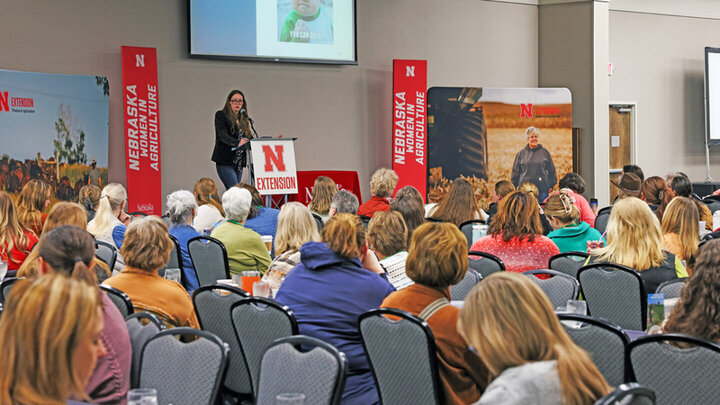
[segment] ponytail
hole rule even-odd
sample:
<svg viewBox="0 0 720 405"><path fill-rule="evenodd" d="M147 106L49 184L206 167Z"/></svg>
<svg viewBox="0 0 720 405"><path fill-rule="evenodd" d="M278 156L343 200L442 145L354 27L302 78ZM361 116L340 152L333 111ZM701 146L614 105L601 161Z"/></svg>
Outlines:
<svg viewBox="0 0 720 405"><path fill-rule="evenodd" d="M662 218L667 207L674 197L672 190L665 184L665 187L658 192L658 199L660 203L655 213L658 218L660 222L662 222Z"/></svg>
<svg viewBox="0 0 720 405"><path fill-rule="evenodd" d="M578 219L580 215L579 210L575 205L575 199L570 194L571 190L567 189L561 189L559 193L551 196L546 201L544 209L544 213L549 216L554 217L561 221L562 223L573 222Z"/></svg>
<svg viewBox="0 0 720 405"><path fill-rule="evenodd" d="M89 269L94 258L95 246L93 238L85 231L77 226L67 225L56 227L48 233L44 233L39 242L37 250L38 254L52 269L55 273L62 273L76 279L88 282L92 284L97 284L97 279L95 273Z"/></svg>
<svg viewBox="0 0 720 405"><path fill-rule="evenodd" d="M121 184L115 183L110 183L102 191L95 218L88 224L87 231L96 236L106 233L116 218L113 212L121 207L123 202L127 199L127 193L125 189Z"/></svg>

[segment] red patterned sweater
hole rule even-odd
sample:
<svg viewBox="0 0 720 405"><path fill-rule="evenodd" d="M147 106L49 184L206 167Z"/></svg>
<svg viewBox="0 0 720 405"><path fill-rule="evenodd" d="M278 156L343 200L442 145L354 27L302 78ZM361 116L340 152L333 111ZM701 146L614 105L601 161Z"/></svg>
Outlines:
<svg viewBox="0 0 720 405"><path fill-rule="evenodd" d="M507 271L518 272L539 269L548 269L548 260L554 255L560 253L559 249L552 240L545 236L541 235L536 235L532 243L526 239L520 240L516 237L507 242L503 241L500 235L496 237L490 235L481 238L473 244L471 250L476 251L480 251L492 254L500 258L505 265Z"/></svg>

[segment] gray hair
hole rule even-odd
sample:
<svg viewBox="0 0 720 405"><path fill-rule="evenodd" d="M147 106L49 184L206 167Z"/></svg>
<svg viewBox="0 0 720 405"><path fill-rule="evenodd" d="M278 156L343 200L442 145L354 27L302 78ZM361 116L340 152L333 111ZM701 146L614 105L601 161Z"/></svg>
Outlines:
<svg viewBox="0 0 720 405"><path fill-rule="evenodd" d="M357 197L353 194L345 190L340 190L333 196L331 204L331 208L335 208L338 213L347 213L356 214L358 210L359 206L359 202Z"/></svg>
<svg viewBox="0 0 720 405"><path fill-rule="evenodd" d="M526 132L526 136L528 136L532 133L534 133L539 136L539 131L536 127L532 126L531 126L527 128Z"/></svg>
<svg viewBox="0 0 720 405"><path fill-rule="evenodd" d="M179 190L172 193L167 196L167 206L170 217L170 221L172 225L182 225L187 223L191 217L193 211L198 207L194 196L190 191L184 190Z"/></svg>
<svg viewBox="0 0 720 405"><path fill-rule="evenodd" d="M238 187L231 187L222 195L222 202L223 210L225 211L227 219L241 222L246 220L248 214L251 206L252 197L250 193L247 189Z"/></svg>

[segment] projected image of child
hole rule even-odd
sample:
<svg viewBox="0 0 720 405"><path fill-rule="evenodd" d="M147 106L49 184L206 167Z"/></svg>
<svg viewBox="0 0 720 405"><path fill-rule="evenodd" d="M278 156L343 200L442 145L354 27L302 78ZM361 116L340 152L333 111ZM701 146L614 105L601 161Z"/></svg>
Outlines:
<svg viewBox="0 0 720 405"><path fill-rule="evenodd" d="M287 15L281 27L279 35L279 41L284 42L291 42L321 44L333 44L334 39L333 35L332 8L328 8L328 2L332 6L332 0L278 0L278 14L282 15L287 12Z"/></svg>

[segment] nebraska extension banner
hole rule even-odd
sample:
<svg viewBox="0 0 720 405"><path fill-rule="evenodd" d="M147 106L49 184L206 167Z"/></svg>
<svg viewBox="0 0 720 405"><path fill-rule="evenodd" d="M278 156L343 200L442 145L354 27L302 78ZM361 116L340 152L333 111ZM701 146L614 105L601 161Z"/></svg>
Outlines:
<svg viewBox="0 0 720 405"><path fill-rule="evenodd" d="M140 211L155 215L162 215L161 188L160 144L157 65L156 48L150 48L122 46L122 73L127 181L129 201L128 212Z"/></svg>
<svg viewBox="0 0 720 405"><path fill-rule="evenodd" d="M55 74L0 70L0 189L17 197L23 186L31 180L39 180L51 185L51 202L64 201L76 201L81 186L92 184L102 187L108 183L108 141L109 85L106 77L98 76Z"/></svg>
<svg viewBox="0 0 720 405"><path fill-rule="evenodd" d="M255 182L255 186L261 195L298 194L298 186L295 157L293 140L289 139L253 139L251 142L251 147Z"/></svg>
<svg viewBox="0 0 720 405"><path fill-rule="evenodd" d="M422 196L426 198L426 156L426 100L427 78L427 60L393 60L393 137L392 144L393 164L392 168L399 175L399 181L396 189L409 185L417 188Z"/></svg>

